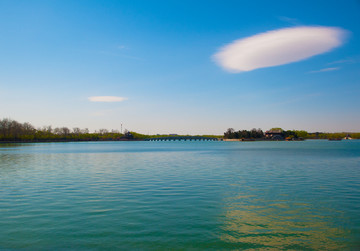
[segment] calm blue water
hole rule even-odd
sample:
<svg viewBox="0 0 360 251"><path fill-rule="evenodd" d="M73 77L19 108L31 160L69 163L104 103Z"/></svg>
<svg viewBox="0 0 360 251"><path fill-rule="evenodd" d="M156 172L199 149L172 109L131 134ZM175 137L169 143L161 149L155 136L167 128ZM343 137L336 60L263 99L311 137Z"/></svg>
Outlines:
<svg viewBox="0 0 360 251"><path fill-rule="evenodd" d="M129 250L246 249L357 250L360 246L360 140L344 141L260 142L116 142L14 144L0 145L0 249L19 250L91 250L116 249Z"/></svg>

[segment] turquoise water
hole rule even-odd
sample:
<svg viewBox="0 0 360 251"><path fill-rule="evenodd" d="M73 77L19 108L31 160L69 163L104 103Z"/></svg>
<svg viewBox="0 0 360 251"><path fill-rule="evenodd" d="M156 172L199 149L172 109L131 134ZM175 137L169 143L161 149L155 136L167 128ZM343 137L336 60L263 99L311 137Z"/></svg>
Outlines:
<svg viewBox="0 0 360 251"><path fill-rule="evenodd" d="M360 140L344 141L264 142L110 142L14 144L0 145L0 249L19 250L109 250L113 249L132 250L189 250L254 249L275 250L279 249L310 250L357 250L360 246Z"/></svg>

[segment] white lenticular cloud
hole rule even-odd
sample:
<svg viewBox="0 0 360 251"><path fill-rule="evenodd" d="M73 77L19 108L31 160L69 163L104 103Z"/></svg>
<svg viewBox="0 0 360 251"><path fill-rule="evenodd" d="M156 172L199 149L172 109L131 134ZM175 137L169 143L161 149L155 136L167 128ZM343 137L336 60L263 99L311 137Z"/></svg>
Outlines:
<svg viewBox="0 0 360 251"><path fill-rule="evenodd" d="M314 26L303 26L299 27L280 29L258 34L253 36L237 40L221 48L213 57L216 63L228 71L234 73L246 71L250 71L255 69L281 65L299 61L309 58L313 56L327 52L343 44L346 32L342 28Z"/></svg>
<svg viewBox="0 0 360 251"><path fill-rule="evenodd" d="M88 97L88 100L92 102L121 102L125 100L127 100L128 99L124 97L110 96L91 96L93 97Z"/></svg>

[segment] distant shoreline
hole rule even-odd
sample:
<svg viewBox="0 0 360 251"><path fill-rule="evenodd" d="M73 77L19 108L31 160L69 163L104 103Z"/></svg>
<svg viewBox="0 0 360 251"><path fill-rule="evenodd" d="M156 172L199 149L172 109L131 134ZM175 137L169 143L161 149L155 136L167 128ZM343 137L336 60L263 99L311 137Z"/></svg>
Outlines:
<svg viewBox="0 0 360 251"><path fill-rule="evenodd" d="M118 140L29 140L17 141L19 140L13 141L0 141L0 144L19 143L55 143L74 142L110 142L110 141L114 142L123 141L121 142L128 141L145 141L142 139L130 139L132 140L124 139L120 139Z"/></svg>
<svg viewBox="0 0 360 251"><path fill-rule="evenodd" d="M146 141L148 140L140 139L122 139L118 140L41 140L21 141L0 141L0 145L3 144L7 144L26 143L61 143L88 142L131 142ZM311 140L318 140L331 141L333 140L323 139L314 139L294 140L281 140L261 139L255 139L257 140L249 139L243 139L245 140L239 139L221 139L223 140L218 140L218 142L271 142L282 141L295 142ZM341 141L349 141L345 139ZM165 140L168 141L175 141L173 140ZM181 141L179 140L174 140L177 141ZM357 139L353 139L351 140L355 140Z"/></svg>
<svg viewBox="0 0 360 251"><path fill-rule="evenodd" d="M87 128L82 129L76 127L72 129L65 127L53 128L50 126L45 126L41 128L36 128L29 123L20 123L11 119L0 119L0 143L35 143L58 142L82 142L115 141L180 141L193 141L203 140L212 141L288 141L299 141L309 139L326 139L331 140L354 139L360 139L360 133L344 132L337 133L309 132L302 130L284 130L281 128L272 128L265 132L260 129L242 130L237 131L232 128L228 128L223 135L192 135L164 134L148 135L126 130L122 131L114 130L100 129L94 132L90 132Z"/></svg>

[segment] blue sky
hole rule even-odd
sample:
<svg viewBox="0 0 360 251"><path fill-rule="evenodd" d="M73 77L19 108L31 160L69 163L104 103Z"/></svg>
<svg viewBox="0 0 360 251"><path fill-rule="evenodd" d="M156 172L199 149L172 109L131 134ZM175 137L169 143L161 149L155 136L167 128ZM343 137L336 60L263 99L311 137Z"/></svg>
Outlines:
<svg viewBox="0 0 360 251"><path fill-rule="evenodd" d="M37 127L48 125L87 128L93 130L102 128L119 129L122 122L124 128L142 133L221 134L228 128L243 129L281 127L285 129L304 129L310 131L360 131L360 1L354 1L125 1L32 1L0 0L0 116L31 123ZM286 38L278 39L282 33Z"/></svg>

